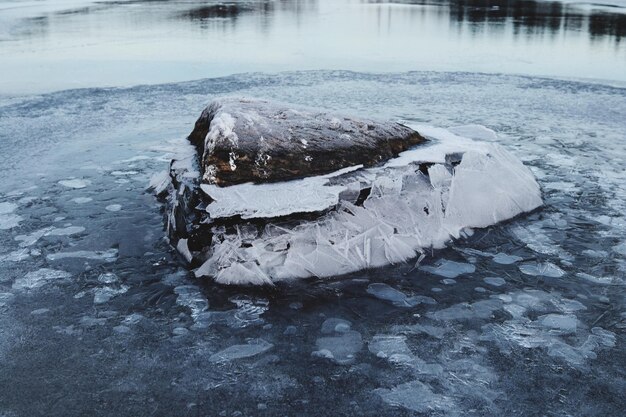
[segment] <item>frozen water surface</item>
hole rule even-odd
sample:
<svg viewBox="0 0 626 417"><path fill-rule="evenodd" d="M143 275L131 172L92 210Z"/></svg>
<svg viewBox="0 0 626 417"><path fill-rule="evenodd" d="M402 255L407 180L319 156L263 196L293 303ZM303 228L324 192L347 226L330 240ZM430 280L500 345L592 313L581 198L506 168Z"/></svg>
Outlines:
<svg viewBox="0 0 626 417"><path fill-rule="evenodd" d="M3 178L0 185L1 216L20 216L20 221L0 233L0 415L221 415L510 416L546 415L621 416L625 408L626 319L625 262L622 246L626 241L625 138L626 91L621 87L523 76L421 72L385 74L331 71L241 75L156 86L64 91L36 96L0 97L0 132ZM146 188L154 174L167 170L174 151L208 100L223 94L256 96L399 120L419 126L474 126L464 134L498 134L490 139L525 162L542 184L569 183L574 187L543 187L544 207L504 223L460 233L448 247L427 250L421 262L414 256L394 265L336 276L281 283L265 288L228 287L195 277L184 267L177 251L166 244L160 205ZM60 185L59 181L79 179L89 186L79 189ZM113 214L104 208L119 203L124 209ZM206 17L205 24L224 24L223 20ZM138 174L108 175L115 170Z"/></svg>

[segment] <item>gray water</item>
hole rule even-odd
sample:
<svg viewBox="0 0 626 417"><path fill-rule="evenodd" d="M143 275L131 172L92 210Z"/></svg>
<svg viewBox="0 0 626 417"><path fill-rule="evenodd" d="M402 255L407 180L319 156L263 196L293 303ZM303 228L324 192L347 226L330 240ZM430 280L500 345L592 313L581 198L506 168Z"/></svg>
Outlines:
<svg viewBox="0 0 626 417"><path fill-rule="evenodd" d="M43 93L68 86L64 77L39 78L35 89L27 71L4 78L20 92L0 97L0 164L0 416L62 415L318 415L621 416L625 408L626 270L626 136L626 90L615 83L624 75L599 64L593 82L508 74L493 66L482 73L421 70L407 66L392 72L328 70L241 74L178 82L187 75L176 71L171 83L131 87L101 88L116 81L106 72L92 72L83 89ZM330 279L286 283L271 289L226 287L193 278L164 239L161 205L145 188L151 175L166 168L173 149L188 134L201 109L211 99L224 94L249 95L440 127L479 124L498 131L498 141L529 165L542 185L545 206L532 214L480 231L428 256L418 267L411 263ZM305 23L330 4L322 2L275 2L271 8L167 23L207 31L226 26L234 38L256 27L249 21L293 12ZM24 35L12 28L12 40L0 42L4 65L17 67L27 41L35 48L93 18L86 12L51 16L50 32ZM594 35L585 24L570 32L562 21L554 48L571 32L585 43L611 46L613 68L624 64L618 25ZM158 2L137 4L149 22L135 20L135 30L154 27L176 4ZM117 10L115 5L97 3L98 12L118 15L103 32L123 38L115 23L138 16ZM521 37L533 44L547 32L520 25ZM456 4L442 3L438 6L447 20ZM412 8L403 5L399 16L411 20ZM163 81L169 76L154 63L153 72ZM503 26L527 19L514 17L502 19ZM485 30L496 23L487 18L477 25ZM12 20L25 34L28 27L23 20ZM120 86L134 83L131 76L118 79ZM622 15L602 11L608 22ZM485 42L499 43L499 36L485 35ZM542 71L539 58L529 73ZM597 12L581 9L585 19ZM161 11L146 16L149 6ZM38 65L47 68L45 53ZM101 50L106 42L89 46Z"/></svg>

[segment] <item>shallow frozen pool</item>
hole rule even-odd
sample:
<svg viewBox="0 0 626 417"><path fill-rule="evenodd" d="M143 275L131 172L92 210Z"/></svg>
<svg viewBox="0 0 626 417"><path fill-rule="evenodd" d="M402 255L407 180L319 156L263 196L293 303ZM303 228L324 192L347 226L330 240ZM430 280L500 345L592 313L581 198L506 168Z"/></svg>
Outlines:
<svg viewBox="0 0 626 417"><path fill-rule="evenodd" d="M626 272L626 199L624 161L626 154L626 92L621 88L536 78L458 73L401 73L385 75L322 71L238 76L148 87L76 90L22 98L2 98L0 103L3 179L0 192L0 415L128 414L139 415L345 415L617 415L624 409L626 302L623 278ZM309 280L271 288L230 288L191 278L165 242L159 202L145 189L151 175L167 167L172 149L187 135L200 110L210 99L223 94L252 95L443 127L479 124L498 132L496 140L531 166L543 189L545 206L533 214L481 231L429 256L416 269L414 263L363 272L335 279Z"/></svg>

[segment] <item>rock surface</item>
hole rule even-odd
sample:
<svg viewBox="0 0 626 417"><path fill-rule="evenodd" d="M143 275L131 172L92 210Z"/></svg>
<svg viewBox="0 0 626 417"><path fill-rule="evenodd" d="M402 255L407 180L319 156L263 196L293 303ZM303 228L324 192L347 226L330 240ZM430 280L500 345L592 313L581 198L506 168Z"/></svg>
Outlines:
<svg viewBox="0 0 626 417"><path fill-rule="evenodd" d="M398 123L377 121L333 114L323 110L282 105L263 100L238 98L224 98L212 102L202 113L189 137L190 142L196 147L201 158L200 163L203 183L225 186L250 182L258 183L289 180L308 176L325 174L355 165L372 166L385 161L411 147L425 141L419 133Z"/></svg>

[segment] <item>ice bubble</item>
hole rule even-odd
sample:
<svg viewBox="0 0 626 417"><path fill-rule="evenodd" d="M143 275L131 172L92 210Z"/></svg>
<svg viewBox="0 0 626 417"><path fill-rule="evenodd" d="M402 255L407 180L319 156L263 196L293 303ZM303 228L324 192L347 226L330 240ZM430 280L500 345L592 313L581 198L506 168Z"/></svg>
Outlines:
<svg viewBox="0 0 626 417"><path fill-rule="evenodd" d="M506 282L503 278L499 277L486 277L482 280L486 283L493 286L501 286L505 284Z"/></svg>
<svg viewBox="0 0 626 417"><path fill-rule="evenodd" d="M497 135L495 131L482 125L474 124L464 125L452 127L448 129L451 132L460 136L478 140L493 141L497 140Z"/></svg>
<svg viewBox="0 0 626 417"><path fill-rule="evenodd" d="M565 334L570 333L576 333L578 319L573 315L549 314L539 317L538 319L542 326L550 329L555 330Z"/></svg>
<svg viewBox="0 0 626 417"><path fill-rule="evenodd" d="M622 255L626 256L626 242L623 242L613 247L613 250L618 253Z"/></svg>
<svg viewBox="0 0 626 417"><path fill-rule="evenodd" d="M399 385L390 389L385 389L381 388L374 391L377 394L389 405L402 407L418 413L430 414L434 411L448 415L455 414L455 405L452 399L443 395L435 393L430 386L420 381L416 380Z"/></svg>
<svg viewBox="0 0 626 417"><path fill-rule="evenodd" d="M262 339L254 339L245 344L231 346L210 356L209 361L213 363L217 363L228 362L233 360L251 357L268 351L273 348L274 345Z"/></svg>
<svg viewBox="0 0 626 417"><path fill-rule="evenodd" d="M373 354L380 358L385 358L385 359L394 357L411 358L413 355L406 342L406 336L390 335L375 335L368 345L368 350Z"/></svg>
<svg viewBox="0 0 626 417"><path fill-rule="evenodd" d="M0 230L8 230L18 226L23 219L21 216L14 214L0 214Z"/></svg>
<svg viewBox="0 0 626 417"><path fill-rule="evenodd" d="M110 204L112 205L107 205L105 208L107 211L116 212L120 211L122 209L122 205L118 204Z"/></svg>
<svg viewBox="0 0 626 417"><path fill-rule="evenodd" d="M116 176L129 176L136 175L140 172L133 170L129 170L123 171L121 170L111 171L111 175Z"/></svg>
<svg viewBox="0 0 626 417"><path fill-rule="evenodd" d="M105 317L99 317L99 318L91 316L83 316L80 320L80 324L85 327L90 327L101 326L106 324L107 318Z"/></svg>
<svg viewBox="0 0 626 417"><path fill-rule="evenodd" d="M406 333L421 334L425 334L434 338L441 339L445 336L444 335L450 331L450 329L446 327L440 327L429 325L413 324L415 325L397 325L392 327L393 332Z"/></svg>
<svg viewBox="0 0 626 417"><path fill-rule="evenodd" d="M66 187L74 189L79 189L87 187L91 183L89 180L75 179L68 179L66 180L62 180L58 182L60 184Z"/></svg>
<svg viewBox="0 0 626 417"><path fill-rule="evenodd" d="M101 260L107 262L113 262L117 259L118 251L117 249L110 249L103 251L84 251L62 252L47 255L46 258L51 261L54 261L69 258L81 258L93 260Z"/></svg>
<svg viewBox="0 0 626 417"><path fill-rule="evenodd" d="M0 292L0 308L6 306L13 301L15 297L14 294L6 292Z"/></svg>
<svg viewBox="0 0 626 417"><path fill-rule="evenodd" d="M295 326L291 325L290 325L286 327L283 333L285 335L294 335L297 333L297 329Z"/></svg>
<svg viewBox="0 0 626 417"><path fill-rule="evenodd" d="M7 202L0 202L0 215L13 213L18 207L18 205L13 203Z"/></svg>
<svg viewBox="0 0 626 417"><path fill-rule="evenodd" d="M123 285L118 288L110 287L108 286L94 289L94 304L101 304L105 303L109 301L116 296L124 293L128 291L129 287L124 285Z"/></svg>
<svg viewBox="0 0 626 417"><path fill-rule="evenodd" d="M352 324L348 321L343 319L337 318L329 318L323 322L321 329L321 334L330 334L336 332L345 332L350 330Z"/></svg>
<svg viewBox="0 0 626 417"><path fill-rule="evenodd" d="M400 291L384 283L371 283L367 289L367 293L370 294L379 299L391 302L394 305L398 307L412 307L417 305L421 302L419 299L412 297L407 297L407 295Z"/></svg>
<svg viewBox="0 0 626 417"><path fill-rule="evenodd" d="M174 288L174 292L178 295L176 302L179 305L190 309L192 318L197 318L199 314L207 310L209 306L208 300L206 298L199 290L196 286L190 285L182 285Z"/></svg>
<svg viewBox="0 0 626 417"><path fill-rule="evenodd" d="M552 263L548 262L542 263L528 263L519 265L519 270L523 273L527 275L536 276L541 276L553 278L558 278L564 275L566 273L562 269Z"/></svg>
<svg viewBox="0 0 626 417"><path fill-rule="evenodd" d="M57 281L67 279L71 277L71 274L65 271L45 268L42 268L38 270L29 272L23 277L16 279L13 285L13 289L32 289L41 287L52 281Z"/></svg>
<svg viewBox="0 0 626 417"><path fill-rule="evenodd" d="M499 264L508 265L523 260L523 258L518 256L513 255L509 255L502 253L497 253L493 258L492 257L493 261Z"/></svg>
<svg viewBox="0 0 626 417"><path fill-rule="evenodd" d="M467 274L475 272L475 266L471 264L465 263L461 263L453 261L445 260L441 260L434 266L422 266L421 269L432 274L443 276L447 278L454 278L459 276L463 274Z"/></svg>
<svg viewBox="0 0 626 417"><path fill-rule="evenodd" d="M483 300L472 303L459 303L445 309L428 313L428 317L438 320L446 321L463 320L471 320L476 318L483 319L487 319L491 317L494 311L501 309L503 304L501 300L497 299L490 299L486 300Z"/></svg>
<svg viewBox="0 0 626 417"><path fill-rule="evenodd" d="M119 278L116 274L112 273L103 273L98 276L97 280L102 283L105 284L110 284L119 282Z"/></svg>
<svg viewBox="0 0 626 417"><path fill-rule="evenodd" d="M608 256L608 252L603 250L596 250L586 249L588 250L583 250L582 253L586 256L594 258L605 258Z"/></svg>
<svg viewBox="0 0 626 417"><path fill-rule="evenodd" d="M599 277L588 274L586 273L580 272L576 274L576 276L585 280L593 283L598 284L608 285L613 283L615 278L611 277Z"/></svg>
<svg viewBox="0 0 626 417"><path fill-rule="evenodd" d="M122 334L127 334L132 332L132 330L128 327L123 325L119 325L112 328L115 333Z"/></svg>
<svg viewBox="0 0 626 417"><path fill-rule="evenodd" d="M0 255L0 263L3 262L19 262L29 258L30 254L28 250L29 249L21 249L8 253Z"/></svg>
<svg viewBox="0 0 626 417"><path fill-rule="evenodd" d="M8 202L0 202L0 230L8 230L18 226L23 219L20 215L11 214L19 207L16 204Z"/></svg>
<svg viewBox="0 0 626 417"><path fill-rule="evenodd" d="M339 336L329 337L324 337L317 339L316 344L317 350L312 353L313 356L321 357L329 359L337 364L343 365L352 364L355 360L355 356L362 348L363 344L361 334L355 331L350 330L339 334Z"/></svg>
<svg viewBox="0 0 626 417"><path fill-rule="evenodd" d="M79 226L67 226L69 227L62 228L48 227L34 231L27 235L19 235L15 237L15 240L20 242L19 245L21 247L26 247L31 246L44 236L73 236L84 232L86 228Z"/></svg>
<svg viewBox="0 0 626 417"><path fill-rule="evenodd" d="M90 202L94 200L93 199L89 197L77 197L71 200L72 201L77 204L85 204Z"/></svg>

